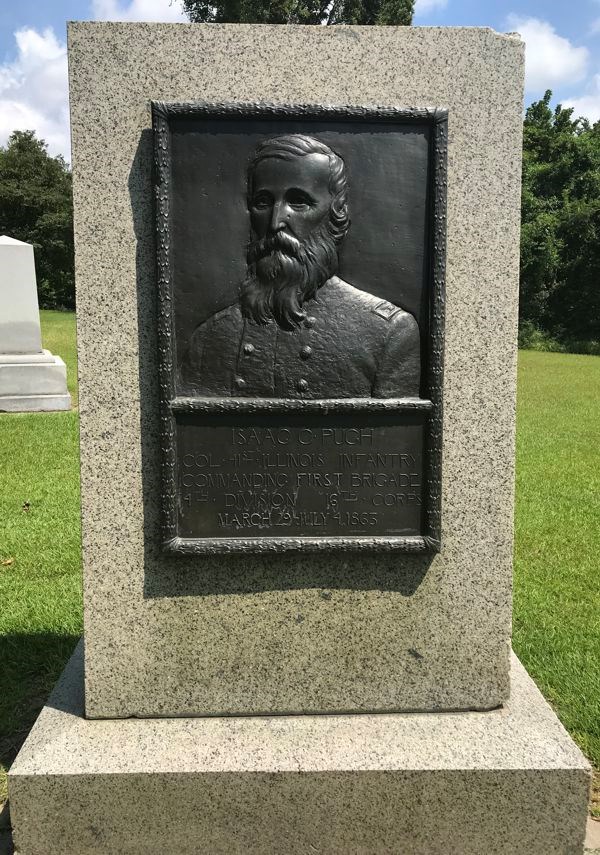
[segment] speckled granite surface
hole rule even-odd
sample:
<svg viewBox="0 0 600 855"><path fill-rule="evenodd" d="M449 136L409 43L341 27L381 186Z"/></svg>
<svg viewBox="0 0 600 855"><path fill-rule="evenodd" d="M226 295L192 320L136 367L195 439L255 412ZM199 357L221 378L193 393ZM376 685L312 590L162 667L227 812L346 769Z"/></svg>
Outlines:
<svg viewBox="0 0 600 855"><path fill-rule="evenodd" d="M506 700L509 689L515 385L522 104L523 45L519 39L482 29L226 26L86 23L69 25L69 42L74 176L81 427L87 713L93 717L185 714L490 708ZM149 100L226 99L449 107L447 304L443 488L443 552L433 560L401 555L279 556L167 559L159 552L159 464L156 320Z"/></svg>
<svg viewBox="0 0 600 855"><path fill-rule="evenodd" d="M414 855L574 855L583 851L589 777L588 765L517 660L512 661L512 698L506 709L482 713L214 718L92 721L83 718L81 650L76 652L10 772L11 813L18 855L148 855L212 853L272 855L405 853Z"/></svg>

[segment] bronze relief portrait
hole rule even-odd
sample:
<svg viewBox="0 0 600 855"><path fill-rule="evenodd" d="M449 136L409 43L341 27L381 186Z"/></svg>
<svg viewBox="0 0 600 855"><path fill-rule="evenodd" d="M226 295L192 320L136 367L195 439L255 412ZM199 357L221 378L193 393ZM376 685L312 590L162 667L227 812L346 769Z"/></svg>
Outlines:
<svg viewBox="0 0 600 855"><path fill-rule="evenodd" d="M351 207L346 166L342 157L316 137L305 134L289 134L265 138L253 153L247 169L247 202L250 236L246 254L247 273L239 289L239 299L199 324L194 330L181 369L181 392L186 395L262 396L282 398L411 397L419 395L420 367L419 329L413 316L397 305L359 289L339 276L339 251L351 226Z"/></svg>

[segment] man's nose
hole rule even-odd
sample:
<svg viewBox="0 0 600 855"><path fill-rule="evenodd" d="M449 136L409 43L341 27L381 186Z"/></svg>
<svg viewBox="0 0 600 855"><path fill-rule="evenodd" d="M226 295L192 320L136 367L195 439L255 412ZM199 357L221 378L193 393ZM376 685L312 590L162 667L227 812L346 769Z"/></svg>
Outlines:
<svg viewBox="0 0 600 855"><path fill-rule="evenodd" d="M271 220L270 227L273 232L277 232L283 230L287 225L287 208L284 201L274 203L271 215Z"/></svg>

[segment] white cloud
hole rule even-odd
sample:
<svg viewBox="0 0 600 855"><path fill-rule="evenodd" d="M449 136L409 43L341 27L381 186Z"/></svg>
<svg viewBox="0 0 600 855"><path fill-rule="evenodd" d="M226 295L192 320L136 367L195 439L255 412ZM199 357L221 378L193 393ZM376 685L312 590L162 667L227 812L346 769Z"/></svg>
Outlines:
<svg viewBox="0 0 600 855"><path fill-rule="evenodd" d="M574 107L574 118L582 116L593 122L600 120L600 74L595 74L585 93L580 97L563 100L563 107Z"/></svg>
<svg viewBox="0 0 600 855"><path fill-rule="evenodd" d="M16 59L0 65L0 145L4 145L13 130L35 130L37 135L45 140L52 155L61 154L70 159L67 58L66 45L58 40L53 30L49 28L41 32L29 26L14 33L17 51ZM177 22L187 20L181 9L180 0L92 0L92 15L97 20Z"/></svg>
<svg viewBox="0 0 600 855"><path fill-rule="evenodd" d="M533 17L524 17L512 14L508 16L508 26L520 33L526 44L526 89L539 91L582 80L586 75L589 59L589 50L585 47L576 47L567 39L558 35L550 23Z"/></svg>
<svg viewBox="0 0 600 855"><path fill-rule="evenodd" d="M15 60L0 65L0 144L5 144L13 130L35 130L38 136L46 140L51 154L55 155L61 153L68 158L70 150L68 106L67 62L66 45L59 41L51 28L39 32L32 28L24 28L15 33L17 55Z"/></svg>
<svg viewBox="0 0 600 855"><path fill-rule="evenodd" d="M422 15L426 15L437 9L442 9L447 6L448 0L416 0L414 12L415 16Z"/></svg>
<svg viewBox="0 0 600 855"><path fill-rule="evenodd" d="M138 21L171 22L183 22L188 21L181 8L179 0L132 0L123 2L119 0L92 0L92 8L94 19L102 21L121 21L125 22Z"/></svg>

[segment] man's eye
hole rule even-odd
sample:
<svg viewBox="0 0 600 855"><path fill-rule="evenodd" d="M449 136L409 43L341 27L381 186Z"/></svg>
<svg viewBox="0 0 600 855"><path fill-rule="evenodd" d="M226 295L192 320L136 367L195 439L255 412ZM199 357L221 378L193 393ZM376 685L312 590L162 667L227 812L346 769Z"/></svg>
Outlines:
<svg viewBox="0 0 600 855"><path fill-rule="evenodd" d="M312 199L304 193L296 191L293 191L288 194L288 202L293 209L300 210L307 210L311 205Z"/></svg>
<svg viewBox="0 0 600 855"><path fill-rule="evenodd" d="M253 208L260 210L265 210L269 208L271 204L271 202L269 198L265 196L259 196L254 199L252 203Z"/></svg>

